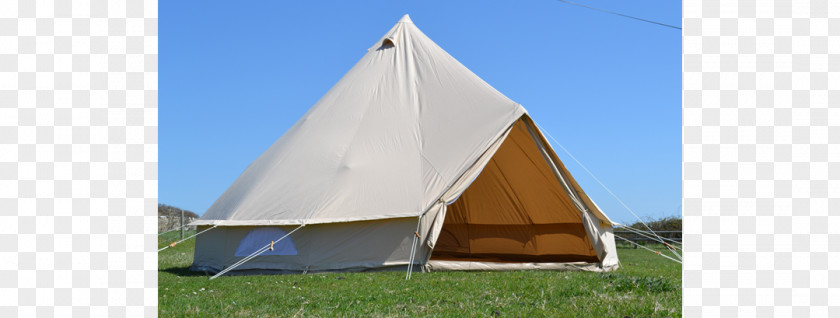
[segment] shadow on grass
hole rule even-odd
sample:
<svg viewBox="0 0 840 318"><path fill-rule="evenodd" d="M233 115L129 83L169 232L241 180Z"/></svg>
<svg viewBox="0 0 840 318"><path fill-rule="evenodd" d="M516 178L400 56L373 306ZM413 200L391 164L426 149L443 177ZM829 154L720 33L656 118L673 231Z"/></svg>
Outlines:
<svg viewBox="0 0 840 318"><path fill-rule="evenodd" d="M208 278L216 274L216 272L206 271L194 271L189 269L189 265L184 267L171 267L163 269L160 269L160 271L172 274L181 277L199 277L203 276ZM288 274L290 275L301 274L298 272L291 273L287 272L275 272L264 270L237 270L226 273L224 276L260 276L269 275Z"/></svg>
<svg viewBox="0 0 840 318"><path fill-rule="evenodd" d="M189 269L189 265L185 267L171 267L159 270L160 271L176 275L182 277L188 277L205 276L209 277L212 276L212 273L203 271L193 271Z"/></svg>

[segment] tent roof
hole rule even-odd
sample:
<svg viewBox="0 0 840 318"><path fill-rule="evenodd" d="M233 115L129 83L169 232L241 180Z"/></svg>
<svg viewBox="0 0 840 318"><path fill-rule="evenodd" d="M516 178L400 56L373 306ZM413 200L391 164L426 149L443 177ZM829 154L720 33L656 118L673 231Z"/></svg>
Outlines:
<svg viewBox="0 0 840 318"><path fill-rule="evenodd" d="M374 44L356 65L344 76L294 125L240 175L195 224L235 225L325 223L417 216L432 206L440 197L525 111L523 107L504 96L467 69L428 38L405 16Z"/></svg>

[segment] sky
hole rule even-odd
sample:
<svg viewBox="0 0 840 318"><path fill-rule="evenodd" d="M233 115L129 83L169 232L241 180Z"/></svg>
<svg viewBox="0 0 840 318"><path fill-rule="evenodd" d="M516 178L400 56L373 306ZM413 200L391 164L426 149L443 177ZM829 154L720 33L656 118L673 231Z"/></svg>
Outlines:
<svg viewBox="0 0 840 318"><path fill-rule="evenodd" d="M245 168L285 132L363 56L370 47L407 13L417 27L448 53L504 95L524 106L532 118L641 218L655 218L681 215L682 182L681 91L681 30L666 27L553 1L238 1L181 1L161 1L159 8L159 202L203 214ZM681 26L681 1L664 0L576 0L582 4L671 25ZM555 151L585 191L611 219L626 225L637 219L565 152L553 143Z"/></svg>

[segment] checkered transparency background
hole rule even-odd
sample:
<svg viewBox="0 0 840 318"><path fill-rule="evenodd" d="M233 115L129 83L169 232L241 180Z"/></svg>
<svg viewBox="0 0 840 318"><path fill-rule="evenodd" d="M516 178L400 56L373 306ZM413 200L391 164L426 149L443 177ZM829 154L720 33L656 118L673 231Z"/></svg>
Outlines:
<svg viewBox="0 0 840 318"><path fill-rule="evenodd" d="M686 317L745 316L791 316L840 317L840 107L840 2L827 0L803 1L693 1L684 1L684 226L686 251L684 269L684 313Z"/></svg>
<svg viewBox="0 0 840 318"><path fill-rule="evenodd" d="M112 0L66 1L2 0L0 4L0 317L32 316L45 317L57 316L100 317L155 316L157 312L156 236L157 168L157 1Z"/></svg>

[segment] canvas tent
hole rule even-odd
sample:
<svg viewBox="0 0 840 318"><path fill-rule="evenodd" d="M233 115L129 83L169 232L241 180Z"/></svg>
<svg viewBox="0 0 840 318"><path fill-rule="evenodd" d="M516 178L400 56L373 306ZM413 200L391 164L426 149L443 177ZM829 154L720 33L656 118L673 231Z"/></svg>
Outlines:
<svg viewBox="0 0 840 318"><path fill-rule="evenodd" d="M194 224L201 230L217 227L197 237L193 269L218 272L241 260L248 253L295 230L271 250L235 268L239 270L299 273L303 272L405 269L410 262L416 270L581 269L597 271L610 270L618 266L612 227L613 223L580 188L522 106L500 94L426 37L406 15L365 53L362 59L271 147L256 159Z"/></svg>

